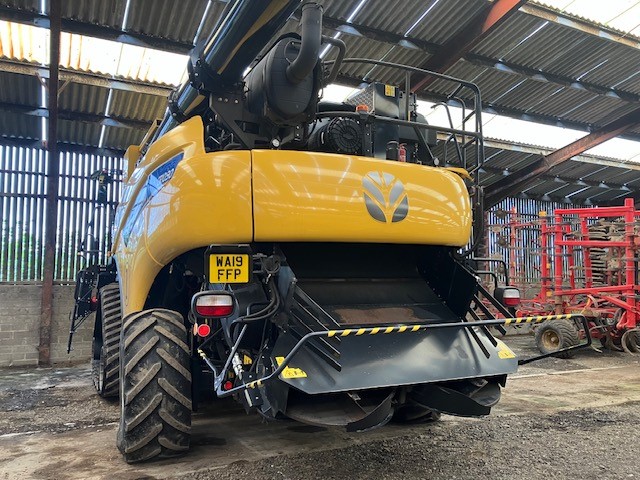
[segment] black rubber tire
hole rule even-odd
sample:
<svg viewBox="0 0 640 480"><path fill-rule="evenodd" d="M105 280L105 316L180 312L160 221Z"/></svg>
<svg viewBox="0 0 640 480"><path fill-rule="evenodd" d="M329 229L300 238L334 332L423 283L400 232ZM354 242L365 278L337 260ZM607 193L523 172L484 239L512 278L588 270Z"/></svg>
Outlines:
<svg viewBox="0 0 640 480"><path fill-rule="evenodd" d="M171 457L185 453L189 449L192 411L191 392L190 351L187 345L187 334L182 315L171 310L155 309L132 314L126 318L123 325L120 346L121 365L120 370L120 396L121 414L117 438L117 446L127 463L134 463L157 458Z"/></svg>
<svg viewBox="0 0 640 480"><path fill-rule="evenodd" d="M554 352L558 350L579 344L579 333L573 321L565 319L547 321L541 324L535 331L535 338L536 344L541 353L545 354ZM565 359L573 357L574 351L562 352L555 355L556 357ZM552 344L548 341L545 341L545 337L552 337L556 339L556 343Z"/></svg>
<svg viewBox="0 0 640 480"><path fill-rule="evenodd" d="M112 283L101 288L99 293L100 311L100 336L94 334L92 346L93 353L92 358L92 375L94 385L99 395L105 398L117 397L119 393L119 347L121 326L122 322L120 296L118 283Z"/></svg>
<svg viewBox="0 0 640 480"><path fill-rule="evenodd" d="M437 421L442 417L440 413L412 402L409 402L396 408L392 420L393 422L405 424L417 424Z"/></svg>

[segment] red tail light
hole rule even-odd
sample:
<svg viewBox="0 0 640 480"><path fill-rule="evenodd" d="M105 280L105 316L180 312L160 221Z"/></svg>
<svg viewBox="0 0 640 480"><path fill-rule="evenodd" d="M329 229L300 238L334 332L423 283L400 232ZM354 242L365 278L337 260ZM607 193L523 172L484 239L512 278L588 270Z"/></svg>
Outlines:
<svg viewBox="0 0 640 480"><path fill-rule="evenodd" d="M210 318L217 318L228 317L234 312L235 304L233 296L226 292L202 292L194 297L193 306L194 313L199 317Z"/></svg>
<svg viewBox="0 0 640 480"><path fill-rule="evenodd" d="M504 286L502 287L497 287L494 291L494 296L498 302L507 307L517 307L520 303L520 293L518 288L509 286Z"/></svg>
<svg viewBox="0 0 640 480"><path fill-rule="evenodd" d="M508 307L514 307L520 304L520 293L518 289L513 287L506 287L503 293L503 304Z"/></svg>
<svg viewBox="0 0 640 480"><path fill-rule="evenodd" d="M197 327L196 332L198 336L203 337L207 337L211 332L211 328L209 325L205 324L199 324L201 325L197 325Z"/></svg>

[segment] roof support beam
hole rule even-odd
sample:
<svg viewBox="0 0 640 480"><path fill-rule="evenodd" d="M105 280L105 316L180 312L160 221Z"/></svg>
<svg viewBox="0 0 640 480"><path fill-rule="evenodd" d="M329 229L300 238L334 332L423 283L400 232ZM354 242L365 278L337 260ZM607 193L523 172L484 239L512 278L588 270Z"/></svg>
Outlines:
<svg viewBox="0 0 640 480"><path fill-rule="evenodd" d="M523 145L513 142L503 140L489 139L485 139L484 144L486 148L491 148L505 150L510 150L542 156L550 154L554 150L528 145ZM630 163L603 158L588 154L579 155L572 158L583 163L588 163L606 167L610 167L626 169L626 173L632 171L636 171L640 172L640 164ZM488 165L485 162L484 169Z"/></svg>
<svg viewBox="0 0 640 480"><path fill-rule="evenodd" d="M89 154L113 157L123 157L125 150L106 148L101 148L93 146L73 144L62 142L58 142L58 152L75 152L81 154ZM20 138L0 137L0 145L12 147L17 147L43 149L46 147L41 140L25 139Z"/></svg>
<svg viewBox="0 0 640 480"><path fill-rule="evenodd" d="M50 0L50 57L49 81L47 86L48 108L50 115L48 123L47 147L48 153L45 208L46 214L44 229L44 246L43 279L41 302L41 311L39 331L38 362L39 366L50 366L51 327L53 312L53 286L55 263L55 253L57 226L57 198L59 174L59 162L57 144L57 127L59 72L61 21L61 0Z"/></svg>
<svg viewBox="0 0 640 480"><path fill-rule="evenodd" d="M103 126L123 128L130 128L142 130L147 130L152 122L150 122L110 116L92 114L80 112L61 110L57 110L57 117L58 119L88 123L93 123ZM49 118L51 110L47 108L32 107L15 104L0 102L0 110L32 116Z"/></svg>
<svg viewBox="0 0 640 480"><path fill-rule="evenodd" d="M608 200L590 200L587 198L573 198L576 196L591 188L592 187L586 187L565 196L555 195L549 195L542 200L564 204L583 205L608 206L615 204L614 200L625 197L631 196L632 192L627 192L624 194ZM520 194L513 195L512 198L520 198L525 199L540 200L538 196L529 195L525 193L518 193Z"/></svg>
<svg viewBox="0 0 640 480"><path fill-rule="evenodd" d="M504 22L528 0L496 0L487 5L474 19L449 41L434 55L423 64L421 68L437 72L443 73L460 59L464 57L469 51ZM423 89L436 79L431 76L425 76L411 87L413 92Z"/></svg>
<svg viewBox="0 0 640 480"><path fill-rule="evenodd" d="M608 40L635 48L640 50L640 42L632 35L622 34L615 30L602 25L598 25L589 21L554 9L543 5L529 3L521 7L522 12L539 18L548 21L565 26Z"/></svg>
<svg viewBox="0 0 640 480"><path fill-rule="evenodd" d="M124 79L118 79L113 77L85 72L74 71L66 69L59 69L59 80L62 82L71 82L81 84L145 94L167 97L173 89L172 87L140 82ZM45 79L49 78L49 68L4 59L0 59L0 72L6 72L34 76Z"/></svg>
<svg viewBox="0 0 640 480"><path fill-rule="evenodd" d="M551 175L543 174L536 178L542 181L550 181L557 182L559 185L557 189L551 190L546 194L551 194L556 190L562 188L567 185L585 186L595 188L599 188L611 190L617 190L629 192L631 189L625 185L610 183L607 178L607 183L584 179L569 178L555 175ZM511 172L495 167L490 167L485 164L482 168L482 170L495 175L502 175L506 176L513 175L517 175L518 171ZM522 190L525 193L534 186L526 187ZM487 189L492 188L489 185Z"/></svg>
<svg viewBox="0 0 640 480"><path fill-rule="evenodd" d="M185 43L139 33L127 31L112 27L93 24L65 18L61 20L61 31L104 39L122 43L187 55L194 46L190 43ZM5 7L0 7L0 20L8 21L30 25L50 30L50 20L48 16L39 13Z"/></svg>
<svg viewBox="0 0 640 480"><path fill-rule="evenodd" d="M471 53L469 53L464 59L475 65L498 70L504 72L516 74L538 82L551 83L570 88L589 92L597 95L617 98L631 102L640 102L640 95L632 93L604 87L586 82L573 79L518 65L508 62L498 60Z"/></svg>
<svg viewBox="0 0 640 480"><path fill-rule="evenodd" d="M640 107L583 137L543 157L526 168L514 175L510 175L499 180L487 188L487 193L485 197L485 208L489 208L498 203L505 198L523 190L528 185L538 177L545 174L552 168L608 140L617 136L640 123Z"/></svg>

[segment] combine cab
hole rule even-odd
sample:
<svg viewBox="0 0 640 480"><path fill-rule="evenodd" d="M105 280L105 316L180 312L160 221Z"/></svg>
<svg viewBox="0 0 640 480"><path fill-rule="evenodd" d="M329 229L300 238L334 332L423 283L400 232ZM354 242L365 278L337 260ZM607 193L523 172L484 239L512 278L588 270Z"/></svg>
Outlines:
<svg viewBox="0 0 640 480"><path fill-rule="evenodd" d="M482 232L481 197L476 178L483 159L479 91L473 84L416 68L365 59L347 59L343 42L322 36L322 8L310 3L300 8L301 35L287 34L268 44L299 6L299 1L271 0L261 9L251 8L252 1L230 1L226 16L208 40L191 56L190 81L171 97L166 116L140 145L127 150L128 177L114 221L113 264L80 276L86 292L93 285L99 308L94 343L95 384L102 395L120 394L121 416L117 445L128 463L178 454L189 449L191 413L208 390L220 397L231 396L266 419L292 418L305 423L345 427L352 432L372 429L391 421L435 420L440 412L474 416L488 415L508 377L519 363L510 349L491 335L487 326L505 324L508 320L480 320L472 316L480 292L470 257ZM462 97L475 99L463 109L462 129L430 127L419 112L409 79L430 74L451 86L451 103ZM389 70L403 85L370 83L340 104L321 101L322 89L342 71L367 71L375 67ZM458 153L456 165L441 165L436 154L446 148ZM338 53L334 61L322 62L319 54L324 44L334 45Z"/></svg>

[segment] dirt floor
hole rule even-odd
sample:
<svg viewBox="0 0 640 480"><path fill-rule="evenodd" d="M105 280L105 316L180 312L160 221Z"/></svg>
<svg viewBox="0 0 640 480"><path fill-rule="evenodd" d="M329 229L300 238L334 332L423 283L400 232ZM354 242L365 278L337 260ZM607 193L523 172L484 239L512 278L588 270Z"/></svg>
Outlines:
<svg viewBox="0 0 640 480"><path fill-rule="evenodd" d="M406 428L393 424L365 434L348 434L341 430L311 427L292 422L263 423L257 416L248 416L233 403L217 402L194 416L191 453L179 459L131 466L123 462L114 444L119 405L95 396L87 366L63 369L0 370L0 479L151 479L155 478L200 479L428 479L640 479L640 460L638 456L640 393L640 356L604 351L584 350L570 360L548 359L522 367L509 381L500 403L489 418L467 419L445 416L439 422ZM522 355L535 353L531 336L508 337L506 342Z"/></svg>

